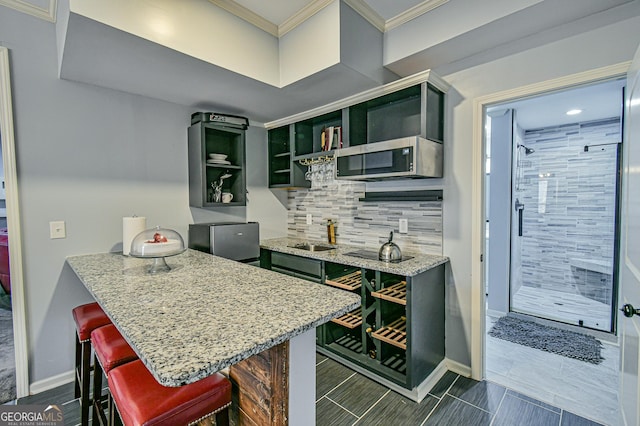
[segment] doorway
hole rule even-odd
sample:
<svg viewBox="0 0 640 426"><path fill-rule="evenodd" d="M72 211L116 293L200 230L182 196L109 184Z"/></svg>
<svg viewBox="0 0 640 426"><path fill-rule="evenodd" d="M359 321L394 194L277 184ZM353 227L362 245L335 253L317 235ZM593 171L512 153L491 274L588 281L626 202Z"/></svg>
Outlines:
<svg viewBox="0 0 640 426"><path fill-rule="evenodd" d="M610 333L615 333L616 270L619 203L620 154L624 79L596 83L487 107L487 162L485 182L487 198L487 302L489 312L513 312L562 323Z"/></svg>
<svg viewBox="0 0 640 426"><path fill-rule="evenodd" d="M617 387L618 351L615 334L616 285L618 201L623 89L625 79L611 79L547 93L486 105L485 134L486 277L486 332L500 316L515 314L561 328L593 334L606 339L602 354L606 360L600 365L593 365L485 336L485 377L515 391L561 407L576 414L601 422L614 417L617 409ZM567 116L567 111L579 107L583 112Z"/></svg>

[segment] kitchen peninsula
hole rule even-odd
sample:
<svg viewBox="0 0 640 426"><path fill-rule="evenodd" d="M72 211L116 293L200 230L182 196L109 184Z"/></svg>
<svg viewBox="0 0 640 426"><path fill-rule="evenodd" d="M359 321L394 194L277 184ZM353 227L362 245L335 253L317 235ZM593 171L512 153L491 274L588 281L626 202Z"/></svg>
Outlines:
<svg viewBox="0 0 640 426"><path fill-rule="evenodd" d="M254 416L281 417L283 424L312 424L315 420L315 327L358 307L361 297L339 290L330 288L189 249L185 253L166 259L172 269L166 273L148 275L150 260L127 257L118 252L67 257L67 263L105 311L159 383L168 386L178 386L194 382L227 367L240 392L238 416L246 416L259 423L261 419ZM261 391L270 391L271 401L254 396L250 380L261 380L250 373L273 379L259 387ZM273 364L279 365L284 377L270 377L278 373ZM281 398L276 405L273 396ZM266 366L270 371L259 371Z"/></svg>

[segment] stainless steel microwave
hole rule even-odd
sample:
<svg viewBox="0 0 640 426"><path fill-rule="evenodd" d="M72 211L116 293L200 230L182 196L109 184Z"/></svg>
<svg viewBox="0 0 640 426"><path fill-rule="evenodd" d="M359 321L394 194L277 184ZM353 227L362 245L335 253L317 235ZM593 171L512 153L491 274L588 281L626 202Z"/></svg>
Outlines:
<svg viewBox="0 0 640 426"><path fill-rule="evenodd" d="M335 158L335 178L349 180L374 180L412 178L437 178L442 177L443 149L442 144L416 136L355 146L337 150Z"/></svg>

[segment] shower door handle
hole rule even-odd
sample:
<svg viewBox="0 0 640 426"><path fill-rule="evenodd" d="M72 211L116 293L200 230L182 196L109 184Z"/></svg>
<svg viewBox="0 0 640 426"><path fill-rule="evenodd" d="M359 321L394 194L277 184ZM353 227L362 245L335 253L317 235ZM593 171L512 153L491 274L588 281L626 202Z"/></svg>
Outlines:
<svg viewBox="0 0 640 426"><path fill-rule="evenodd" d="M525 204L520 202L518 197L516 198L514 207L518 214L518 236L522 236L523 234L523 212Z"/></svg>
<svg viewBox="0 0 640 426"><path fill-rule="evenodd" d="M523 215L524 205L523 205L519 208L518 209L518 236L523 236Z"/></svg>
<svg viewBox="0 0 640 426"><path fill-rule="evenodd" d="M636 315L640 316L640 309L636 309L633 305L629 304L625 304L620 310L623 312L624 316L630 318Z"/></svg>

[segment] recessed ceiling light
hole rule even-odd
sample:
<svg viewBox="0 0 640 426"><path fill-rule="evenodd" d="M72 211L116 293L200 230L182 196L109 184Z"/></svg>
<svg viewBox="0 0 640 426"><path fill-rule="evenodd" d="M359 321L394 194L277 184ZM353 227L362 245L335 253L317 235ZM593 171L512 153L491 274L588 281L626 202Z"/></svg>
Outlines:
<svg viewBox="0 0 640 426"><path fill-rule="evenodd" d="M576 115L581 113L583 111L580 109L573 109L566 112L566 115Z"/></svg>

